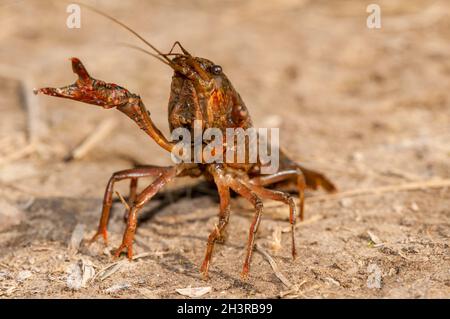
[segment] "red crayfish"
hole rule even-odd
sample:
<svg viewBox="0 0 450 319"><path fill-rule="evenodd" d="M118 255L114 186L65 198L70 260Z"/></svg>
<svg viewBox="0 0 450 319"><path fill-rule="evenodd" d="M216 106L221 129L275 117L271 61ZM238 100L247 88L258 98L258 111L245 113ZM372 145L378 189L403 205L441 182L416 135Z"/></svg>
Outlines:
<svg viewBox="0 0 450 319"><path fill-rule="evenodd" d="M237 163L211 162L202 159L197 163L182 162L170 167L160 167L151 165L115 172L108 182L104 196L102 213L98 229L92 241L101 235L107 243L107 226L111 209L114 184L122 180L130 179L129 211L122 243L114 253L116 257L126 250L128 258L132 257L133 251L132 246L137 224L137 216L142 207L165 185L178 176L204 177L216 184L220 200L219 221L208 237L206 252L201 268L202 273L207 277L212 254L215 242L221 239L230 217L230 190L248 200L254 206L255 212L249 231L246 255L241 276L245 278L248 276L256 232L257 232L263 210L262 199L269 199L282 202L289 206L290 214L292 249L292 257L296 256L294 226L297 214L303 220L304 192L306 187L316 189L320 186L329 191L335 191L335 186L322 174L305 168L294 162L280 151L278 171L272 174L261 174L262 165L260 161ZM220 66L207 59L192 55L177 41L168 54L164 54L126 25L112 17L90 8L132 32L155 52L139 49L156 58L174 70L168 108L170 129L183 128L193 130L194 121L202 121L202 130L214 127L224 131L228 128L252 128L252 122L246 105ZM74 84L60 88L41 88L35 92L70 99L100 106L106 109L116 108L137 123L137 125L164 149L170 152L174 150L175 142L169 140L160 132L151 119L150 113L139 96L118 85L104 82L91 77L79 59L71 58L72 67L78 78ZM295 183L298 189L299 201L298 208L289 193L275 190L280 184ZM155 177L154 181L142 191L137 194L137 184L140 177ZM177 44L182 53L172 53Z"/></svg>

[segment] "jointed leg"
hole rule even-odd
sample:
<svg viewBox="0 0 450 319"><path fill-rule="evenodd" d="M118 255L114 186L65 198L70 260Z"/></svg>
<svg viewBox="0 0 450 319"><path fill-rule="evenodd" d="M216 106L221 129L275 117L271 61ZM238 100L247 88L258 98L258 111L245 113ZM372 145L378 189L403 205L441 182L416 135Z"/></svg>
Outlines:
<svg viewBox="0 0 450 319"><path fill-rule="evenodd" d="M300 220L304 220L304 194L306 186L305 177L300 169L291 169L289 170L281 171L271 175L263 176L256 177L250 180L250 184L261 186L265 186L281 182L290 181L295 181L298 189L299 199L299 214Z"/></svg>
<svg viewBox="0 0 450 319"><path fill-rule="evenodd" d="M204 278L208 278L208 272L211 258L215 242L223 235L223 232L228 223L230 214L230 193L229 188L226 184L224 175L221 171L217 171L212 173L219 193L220 201L219 223L211 232L208 238L207 247L205 257L201 267L201 271L203 274Z"/></svg>
<svg viewBox="0 0 450 319"><path fill-rule="evenodd" d="M241 276L244 279L247 279L250 267L250 263L253 251L254 245L255 234L256 234L259 226L262 212L263 208L263 204L261 200L255 193L242 183L237 180L233 178L229 178L228 184L234 191L248 200L254 205L255 209L255 214L252 222L250 227L247 248L247 252Z"/></svg>
<svg viewBox="0 0 450 319"><path fill-rule="evenodd" d="M178 174L181 173L182 169L180 166L175 166L173 167L163 168L159 168L159 177L155 179L155 181L141 192L137 197L133 205L130 209L127 222L127 226L125 231L123 237L122 243L119 248L115 251L114 256L118 257L123 250L127 248L127 255L130 260L133 254L132 248L133 240L137 225L137 215L140 210L146 202L147 202L164 186L170 181Z"/></svg>
<svg viewBox="0 0 450 319"><path fill-rule="evenodd" d="M293 259L296 257L295 236L295 230L296 214L295 203L292 197L287 193L279 191L274 190L266 189L261 186L254 185L245 181L245 185L262 198L270 199L283 202L288 205L290 209L290 213L289 218L291 226L291 234L292 254Z"/></svg>
<svg viewBox="0 0 450 319"><path fill-rule="evenodd" d="M101 235L107 245L107 226L109 219L115 182L131 178L132 182L130 188L130 197L132 196L133 188L133 180L136 180L141 177L157 176L163 172L168 169L166 167L148 166L138 168L125 170L114 173L111 177L107 185L104 196L102 212L97 232L91 240L91 242L95 240ZM134 193L136 190L134 187Z"/></svg>
<svg viewBox="0 0 450 319"><path fill-rule="evenodd" d="M138 178L131 178L130 183L130 187L128 199L128 205L129 207L133 206L135 200L137 195ZM125 222L127 222L128 216L128 211L127 209L124 213L123 218Z"/></svg>
<svg viewBox="0 0 450 319"><path fill-rule="evenodd" d="M138 184L138 178L132 178L130 182L130 190L129 194L128 203L130 207L133 206L135 200L137 195L136 193Z"/></svg>

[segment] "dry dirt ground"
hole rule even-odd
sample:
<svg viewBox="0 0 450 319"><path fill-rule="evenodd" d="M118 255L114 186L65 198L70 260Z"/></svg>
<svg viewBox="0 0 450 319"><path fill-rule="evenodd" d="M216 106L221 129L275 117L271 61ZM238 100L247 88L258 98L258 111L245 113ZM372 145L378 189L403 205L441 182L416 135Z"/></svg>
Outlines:
<svg viewBox="0 0 450 319"><path fill-rule="evenodd" d="M257 127L281 127L281 143L296 160L326 173L344 193L330 196L320 192L307 192L306 221L297 225L298 259L291 261L287 218L288 210L268 202L256 241L275 261L291 288L281 282L262 253L255 252L249 281L239 280L251 216L239 199L234 199L227 243L217 246L208 282L202 279L199 272L208 234L217 221L218 200L213 189L188 178L177 180L143 210L134 248L142 258L114 264L109 251L119 245L124 227L122 202L115 202L110 227L110 246L106 250L100 242L89 246L84 243L96 230L104 188L112 172L132 167L133 163L170 164L170 157L122 114L75 102L30 94L33 87L66 85L75 81L67 58L80 57L94 77L120 84L141 95L158 126L168 135L166 108L172 71L156 60L118 44L124 42L139 44L131 35L97 15L82 10L82 29L66 28L66 2L0 0L0 297L5 298L82 298L184 298L175 289L190 287L212 287L202 298L273 298L282 295L286 298L432 298L450 297L450 92L450 2L425 0L376 0L382 9L382 29L367 29L366 1L187 1L87 1L128 23L165 52L178 39L195 55L206 57L220 64L246 102ZM64 158L88 136L106 126L111 130L82 158L64 162ZM117 191L126 196L128 183L118 183Z"/></svg>

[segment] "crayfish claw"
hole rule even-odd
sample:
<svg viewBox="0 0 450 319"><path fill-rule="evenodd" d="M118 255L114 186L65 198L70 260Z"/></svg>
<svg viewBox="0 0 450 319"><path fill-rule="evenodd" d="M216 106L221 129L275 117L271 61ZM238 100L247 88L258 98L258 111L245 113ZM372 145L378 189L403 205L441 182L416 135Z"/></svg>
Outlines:
<svg viewBox="0 0 450 319"><path fill-rule="evenodd" d="M70 99L103 107L107 109L110 108L125 105L128 101L134 95L124 88L118 85L111 83L107 83L103 81L95 79L91 77L82 63L78 58L71 58L73 72L78 75L78 79L74 84L59 88L47 88L35 89L32 91L36 94L41 93L52 96Z"/></svg>
<svg viewBox="0 0 450 319"><path fill-rule="evenodd" d="M71 94L71 89L70 91L69 87L57 88L53 88L48 87L48 88L33 89L34 94L42 93L43 94L51 96L67 98L74 98Z"/></svg>
<svg viewBox="0 0 450 319"><path fill-rule="evenodd" d="M85 82L92 82L92 79L86 69L82 63L78 58L74 57L73 57L70 59L72 63L72 68L73 72L79 76L79 80Z"/></svg>

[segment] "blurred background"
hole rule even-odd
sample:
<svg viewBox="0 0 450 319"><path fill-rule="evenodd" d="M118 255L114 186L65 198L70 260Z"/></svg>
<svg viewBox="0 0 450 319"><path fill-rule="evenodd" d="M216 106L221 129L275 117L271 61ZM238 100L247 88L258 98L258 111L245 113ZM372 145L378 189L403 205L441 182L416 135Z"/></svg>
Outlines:
<svg viewBox="0 0 450 319"><path fill-rule="evenodd" d="M92 0L83 1L123 21L165 53L177 39L194 55L207 58L220 65L244 100L257 127L280 127L281 144L293 158L310 167L325 172L342 191L450 179L450 2L445 0L348 0L326 1L299 0L257 1L200 1L144 0L121 1ZM145 46L119 26L94 13L81 8L81 28L70 29L66 26L68 1L0 0L0 224L0 241L9 249L33 241L28 228L20 228L27 215L40 210L33 205L38 198L94 199L94 207L84 208L92 223L86 230L94 231L105 186L112 172L128 168L135 163L166 165L171 163L169 154L162 150L121 113L73 101L32 95L33 87L62 86L76 81L68 58L79 57L93 77L118 84L141 96L158 127L168 136L167 108L172 71L157 60L125 47L121 43ZM310 276L303 296L445 296L449 283L449 268L440 266L448 257L450 198L448 187L307 205L312 215L321 213L326 222L302 228L303 260L294 267L286 259L284 267L292 267L293 280L300 282L299 276ZM403 250L406 238L425 238L436 246L414 244L412 257L383 261L387 254L379 251L367 253L367 229L373 227L380 238ZM215 222L216 202L202 204L211 218L192 226L202 230L201 237L191 248L192 260L200 260L209 229ZM365 286L367 264L376 259L392 286L374 291ZM273 296L279 288L268 279L266 283L254 283L256 288L234 287L230 297ZM381 29L368 29L366 8L373 1L381 7ZM99 131L101 138L89 151L70 161L65 160L90 136ZM334 251L352 251L367 258L361 261L348 256L336 257ZM72 229L55 236L61 240L51 249L62 249ZM23 269L27 263L5 253L5 265L18 262ZM246 227L236 234L236 242L243 247ZM237 277L241 257L232 270L222 270ZM314 275L308 270L315 265L326 275ZM16 288L11 295L27 295L31 292ZM271 236L272 226L262 226L263 235ZM319 242L311 256L308 240ZM336 236L344 236L342 246L334 247ZM253 267L271 271L262 260ZM116 188L125 195L128 187L125 182ZM175 186L188 185L192 180L175 181ZM62 209L47 205L47 210L56 213ZM407 271L398 270L393 265L401 263ZM163 292L154 296L171 296L172 292ZM78 203L66 213L76 213ZM333 262L342 270L334 273ZM41 234L39 242L49 239ZM280 254L289 254L286 246Z"/></svg>

